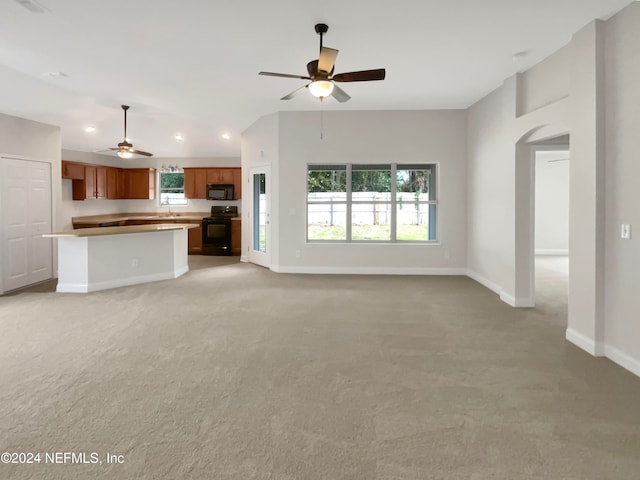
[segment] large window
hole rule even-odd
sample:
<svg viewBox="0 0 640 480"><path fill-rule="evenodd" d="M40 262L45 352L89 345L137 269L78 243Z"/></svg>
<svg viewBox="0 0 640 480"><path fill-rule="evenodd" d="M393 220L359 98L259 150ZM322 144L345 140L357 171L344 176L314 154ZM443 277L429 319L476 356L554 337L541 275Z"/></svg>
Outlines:
<svg viewBox="0 0 640 480"><path fill-rule="evenodd" d="M182 169L176 166L175 167L171 166L167 167L163 166L159 175L159 197L161 205L187 205L188 203L184 193L184 173Z"/></svg>
<svg viewBox="0 0 640 480"><path fill-rule="evenodd" d="M436 164L417 164L333 165L308 165L307 184L307 240L312 241L359 242L430 242L436 240L437 215Z"/></svg>

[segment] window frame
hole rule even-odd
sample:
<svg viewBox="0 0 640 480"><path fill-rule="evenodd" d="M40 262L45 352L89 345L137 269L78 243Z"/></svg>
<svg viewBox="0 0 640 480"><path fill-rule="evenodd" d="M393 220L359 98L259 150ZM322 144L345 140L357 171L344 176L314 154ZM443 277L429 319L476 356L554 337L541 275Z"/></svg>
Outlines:
<svg viewBox="0 0 640 480"><path fill-rule="evenodd" d="M305 239L307 244L361 244L372 245L376 244L383 245L438 245L440 241L440 217L439 213L440 181L440 162L400 163L386 163L364 163L360 164L348 163L307 163L305 174L305 201L306 205L305 214ZM364 167L369 170L374 170L378 166L383 167L389 167L392 181L390 187L390 202L384 202L390 205L390 238L382 240L366 240L360 239L354 240L352 231L353 219L352 215L354 202L357 206L368 203L363 201L353 201L352 180L353 168ZM435 186L436 196L435 200L419 201L421 205L433 205L435 209L435 238L427 240L397 240L397 213L398 203L397 194L397 173L399 165L401 170L434 168L435 174ZM333 166L337 167L336 171L346 169L346 200L332 203L344 204L346 208L345 229L346 239L309 239L309 205L328 204L332 202L309 202L309 172L321 170L323 166L326 171ZM318 166L318 170L312 168Z"/></svg>
<svg viewBox="0 0 640 480"><path fill-rule="evenodd" d="M160 206L185 206L189 204L189 200L185 195L184 172L181 168L180 171L166 171L164 172L160 170L158 172L158 201ZM180 190L176 188L171 189L162 189L162 174L181 174L183 177L183 185L181 191L183 198L181 202L172 202L168 198L167 202L163 202L162 197L162 193L169 193L169 190Z"/></svg>

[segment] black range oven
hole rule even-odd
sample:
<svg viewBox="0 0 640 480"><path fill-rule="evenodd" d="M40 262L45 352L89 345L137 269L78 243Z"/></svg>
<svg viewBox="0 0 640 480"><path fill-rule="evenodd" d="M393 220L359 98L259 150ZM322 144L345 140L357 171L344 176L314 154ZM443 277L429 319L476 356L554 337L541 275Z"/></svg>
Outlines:
<svg viewBox="0 0 640 480"><path fill-rule="evenodd" d="M237 217L238 213L237 206L211 206L211 216L202 219L202 254L207 255L231 255L231 218Z"/></svg>

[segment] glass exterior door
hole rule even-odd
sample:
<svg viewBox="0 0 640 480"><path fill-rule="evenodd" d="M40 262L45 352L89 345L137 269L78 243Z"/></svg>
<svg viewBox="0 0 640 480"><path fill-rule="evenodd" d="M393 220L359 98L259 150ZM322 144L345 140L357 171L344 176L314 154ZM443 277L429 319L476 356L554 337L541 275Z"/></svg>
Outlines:
<svg viewBox="0 0 640 480"><path fill-rule="evenodd" d="M252 227L251 232L251 243L250 262L270 268L270 200L269 167L256 167L251 170L251 189L252 193L251 222Z"/></svg>

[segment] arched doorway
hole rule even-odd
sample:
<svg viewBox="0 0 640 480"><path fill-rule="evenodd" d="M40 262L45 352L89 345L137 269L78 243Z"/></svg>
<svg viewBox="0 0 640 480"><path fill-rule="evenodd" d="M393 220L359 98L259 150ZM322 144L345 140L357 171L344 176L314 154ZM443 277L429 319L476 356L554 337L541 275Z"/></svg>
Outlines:
<svg viewBox="0 0 640 480"><path fill-rule="evenodd" d="M559 126L545 125L530 130L516 142L515 175L515 282L514 289L515 307L533 307L535 303L535 179L536 165L536 152L546 150L564 148L568 150L570 144L568 129Z"/></svg>

